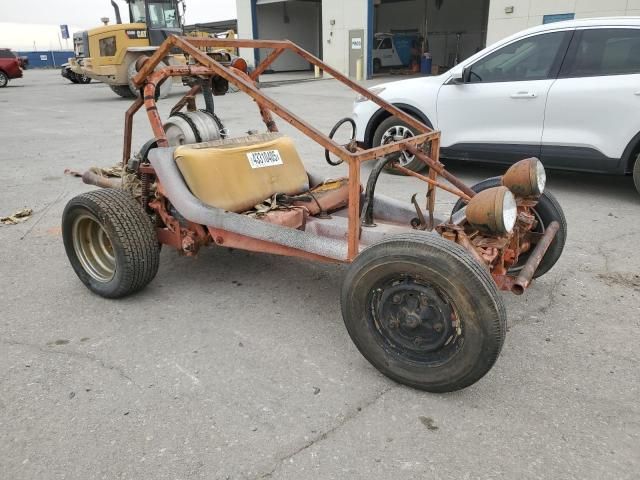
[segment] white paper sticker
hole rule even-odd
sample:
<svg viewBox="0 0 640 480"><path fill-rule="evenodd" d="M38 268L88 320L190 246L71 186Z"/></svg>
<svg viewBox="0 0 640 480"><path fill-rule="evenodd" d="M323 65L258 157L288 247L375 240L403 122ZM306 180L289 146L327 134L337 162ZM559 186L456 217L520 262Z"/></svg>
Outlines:
<svg viewBox="0 0 640 480"><path fill-rule="evenodd" d="M357 49L358 50L362 49L362 38L358 37L351 39L351 48L355 50Z"/></svg>
<svg viewBox="0 0 640 480"><path fill-rule="evenodd" d="M251 152L246 153L252 168L260 168L278 165L282 165L283 163L282 159L278 150L270 150L266 151Z"/></svg>

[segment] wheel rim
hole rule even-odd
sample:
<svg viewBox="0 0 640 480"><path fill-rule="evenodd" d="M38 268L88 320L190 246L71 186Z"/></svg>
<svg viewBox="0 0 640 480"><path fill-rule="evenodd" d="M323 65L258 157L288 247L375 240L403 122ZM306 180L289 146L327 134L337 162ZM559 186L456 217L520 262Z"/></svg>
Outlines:
<svg viewBox="0 0 640 480"><path fill-rule="evenodd" d="M75 219L72 229L73 243L74 251L84 270L94 279L100 282L105 283L110 281L114 277L116 268L116 262L112 243L102 225L92 215L84 214Z"/></svg>
<svg viewBox="0 0 640 480"><path fill-rule="evenodd" d="M381 144L384 145L389 143L406 139L414 136L413 132L408 128L404 126L400 125L395 126L391 127L385 131L381 139ZM399 158L399 162L401 166L405 167L413 161L415 157L414 155L411 155L406 152L402 152L401 156Z"/></svg>
<svg viewBox="0 0 640 480"><path fill-rule="evenodd" d="M8 79L6 75L2 74L0 74L0 87L3 87L7 85L8 81Z"/></svg>
<svg viewBox="0 0 640 480"><path fill-rule="evenodd" d="M432 366L442 364L450 360L459 350L462 344L462 332L461 323L450 300L433 285L410 276L396 276L380 282L370 295L369 310L371 314L371 327L376 333L376 338L383 348L409 362Z"/></svg>

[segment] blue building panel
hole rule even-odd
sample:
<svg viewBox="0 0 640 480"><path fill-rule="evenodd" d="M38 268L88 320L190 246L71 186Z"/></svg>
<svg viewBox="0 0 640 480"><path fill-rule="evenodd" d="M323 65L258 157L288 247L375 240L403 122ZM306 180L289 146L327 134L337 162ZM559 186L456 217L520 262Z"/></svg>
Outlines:
<svg viewBox="0 0 640 480"><path fill-rule="evenodd" d="M29 64L28 68L55 68L59 67L63 64L68 62L68 59L74 56L74 51L22 51L15 53L20 56L25 56L29 59Z"/></svg>

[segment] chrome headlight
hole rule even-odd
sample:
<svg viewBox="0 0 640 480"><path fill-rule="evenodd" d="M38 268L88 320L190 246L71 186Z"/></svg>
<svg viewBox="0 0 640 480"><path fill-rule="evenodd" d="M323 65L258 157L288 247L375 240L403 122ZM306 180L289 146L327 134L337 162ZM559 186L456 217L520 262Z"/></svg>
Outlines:
<svg viewBox="0 0 640 480"><path fill-rule="evenodd" d="M502 178L502 184L511 190L517 197L539 197L544 191L546 184L546 174L543 164L536 158L530 158L520 161L511 166Z"/></svg>
<svg viewBox="0 0 640 480"><path fill-rule="evenodd" d="M512 192L505 186L486 189L480 192L471 199L466 209L466 217L468 222L476 228L498 234L503 235L513 232L518 214L516 200Z"/></svg>
<svg viewBox="0 0 640 480"><path fill-rule="evenodd" d="M381 94L386 88L387 87L373 87L367 90L372 93L372 94L377 95ZM369 99L362 95L358 95L356 98L355 102L358 103L364 102L369 100Z"/></svg>

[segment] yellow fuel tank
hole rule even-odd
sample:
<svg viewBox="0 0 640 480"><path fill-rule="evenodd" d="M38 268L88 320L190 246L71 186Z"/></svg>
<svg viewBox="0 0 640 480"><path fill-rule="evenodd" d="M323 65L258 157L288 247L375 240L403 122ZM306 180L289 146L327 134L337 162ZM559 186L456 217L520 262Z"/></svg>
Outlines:
<svg viewBox="0 0 640 480"><path fill-rule="evenodd" d="M174 158L187 184L194 195L206 204L232 212L244 212L277 193L292 195L309 190L308 176L291 138L275 133L269 133L176 147Z"/></svg>

